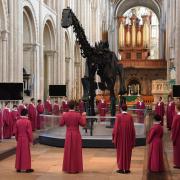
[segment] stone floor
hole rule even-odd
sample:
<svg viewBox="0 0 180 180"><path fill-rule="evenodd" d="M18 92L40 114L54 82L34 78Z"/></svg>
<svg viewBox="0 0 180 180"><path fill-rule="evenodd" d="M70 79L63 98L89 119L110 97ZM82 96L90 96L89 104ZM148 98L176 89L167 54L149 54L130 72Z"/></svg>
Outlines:
<svg viewBox="0 0 180 180"><path fill-rule="evenodd" d="M63 173L61 170L62 166L63 154L63 148L59 148L51 147L46 146L37 144L37 145L32 146L31 150L32 156L32 166L36 172L29 174L23 173L17 174L14 168L15 155L11 156L8 158L0 162L0 179L3 180L25 180L23 179L30 180L54 180L58 179L69 180L73 178L73 180L77 180L81 179L82 180L86 179L86 180L90 179L97 180L116 180L124 179L128 180L130 179L137 180L142 179L143 173L144 149L144 147L138 147L133 150L131 169L132 173L127 175L118 174L115 172L117 168L116 163L115 153L115 149L83 149L84 167L84 172L80 174L75 174L77 175Z"/></svg>
<svg viewBox="0 0 180 180"><path fill-rule="evenodd" d="M32 168L34 168L35 172L30 174L23 173L17 174L14 167L15 158L15 154L3 160L0 160L0 180L38 180L54 180L58 179L67 180L73 179L74 180L82 180L86 179L101 180L161 180L180 180L180 170L173 168L173 154L172 143L170 139L170 132L168 132L164 124L164 159L166 171L160 174L156 173L155 174L147 172L147 152L148 146L139 147L135 147L133 150L131 166L131 174L117 174L116 171L117 167L116 164L115 149L101 149L85 148L83 149L84 167L84 172L80 174L67 174L62 172L63 148L50 147L48 146L38 144L31 146L32 162ZM0 143L0 154L7 149L15 147L16 142L13 138L12 140L5 140ZM33 137L37 137L39 133L35 133ZM150 124L146 125L147 129L152 125Z"/></svg>
<svg viewBox="0 0 180 180"><path fill-rule="evenodd" d="M1 142L0 143L0 154L1 154L6 151L15 147L16 145L15 138L11 138L13 139L5 139Z"/></svg>

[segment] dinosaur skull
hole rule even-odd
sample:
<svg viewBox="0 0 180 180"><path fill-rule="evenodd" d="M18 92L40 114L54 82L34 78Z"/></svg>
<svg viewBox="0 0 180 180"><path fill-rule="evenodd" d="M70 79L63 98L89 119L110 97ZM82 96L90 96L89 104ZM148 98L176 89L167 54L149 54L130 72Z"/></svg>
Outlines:
<svg viewBox="0 0 180 180"><path fill-rule="evenodd" d="M68 7L64 9L63 9L61 22L61 26L64 28L67 28L72 25L72 16L71 12L72 10Z"/></svg>

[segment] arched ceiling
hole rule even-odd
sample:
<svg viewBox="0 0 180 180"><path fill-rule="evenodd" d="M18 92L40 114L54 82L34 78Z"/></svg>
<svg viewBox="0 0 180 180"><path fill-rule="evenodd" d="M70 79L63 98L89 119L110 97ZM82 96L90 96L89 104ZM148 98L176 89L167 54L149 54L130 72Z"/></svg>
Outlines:
<svg viewBox="0 0 180 180"><path fill-rule="evenodd" d="M49 18L45 20L44 28L43 37L44 44L44 48L45 52L47 49L47 51L51 50L55 50L55 38L54 29L51 19L49 19Z"/></svg>
<svg viewBox="0 0 180 180"><path fill-rule="evenodd" d="M127 10L133 7L138 6L143 6L148 8L152 10L157 16L160 21L161 13L161 8L160 1L158 0L115 0L113 1L115 5L115 13L114 15L115 17L123 15Z"/></svg>
<svg viewBox="0 0 180 180"><path fill-rule="evenodd" d="M35 43L36 39L35 23L31 10L28 6L24 6L23 11L23 43Z"/></svg>

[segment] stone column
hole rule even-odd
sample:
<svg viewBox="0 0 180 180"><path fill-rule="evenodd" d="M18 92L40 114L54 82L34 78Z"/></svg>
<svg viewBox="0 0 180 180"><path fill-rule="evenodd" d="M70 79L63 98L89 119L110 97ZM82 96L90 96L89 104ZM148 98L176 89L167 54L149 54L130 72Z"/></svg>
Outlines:
<svg viewBox="0 0 180 180"><path fill-rule="evenodd" d="M45 51L45 54L47 58L46 57L47 65L47 79L48 85L53 84L55 84L55 76L57 76L57 74L56 69L55 71L57 64L56 66L55 59L55 51L49 50L50 51Z"/></svg>
<svg viewBox="0 0 180 180"><path fill-rule="evenodd" d="M114 46L114 45L116 42L115 40L114 42L115 29L115 25L114 10L114 6L113 2L110 2L109 8L110 8L109 24L108 36L109 46L112 51L116 52L116 50ZM118 41L117 42L118 44Z"/></svg>
<svg viewBox="0 0 180 180"><path fill-rule="evenodd" d="M37 90L38 84L38 79L37 81L38 74L37 70L38 71L37 65L39 62L37 60L37 51L38 45L36 44L34 44L33 47L32 51L33 50L32 54L33 52L33 68L32 83L33 88L32 86L33 90L32 88L33 93L32 91L32 98L33 96L36 100L38 96L37 97L38 88Z"/></svg>
<svg viewBox="0 0 180 180"><path fill-rule="evenodd" d="M40 43L39 52L39 58L37 66L38 78L37 76L38 82L38 90L37 95L38 93L38 98L42 99L43 101L44 95L44 48L43 43L44 45L43 38L43 31L44 33L43 24L43 18L42 13L43 15L42 10L43 4L42 0L40 0L39 3L39 26L40 24L39 29L39 45Z"/></svg>
<svg viewBox="0 0 180 180"><path fill-rule="evenodd" d="M57 65L58 63L57 54L54 50L52 57L53 55L52 59L53 65L52 65L53 79L52 83L54 84L58 84L58 79L57 81L58 77L58 70Z"/></svg>
<svg viewBox="0 0 180 180"><path fill-rule="evenodd" d="M5 30L1 32L2 38L2 81L5 82L7 81L7 64L8 66L7 61L7 51L8 45L7 47L8 43L7 45L8 37L8 32Z"/></svg>
<svg viewBox="0 0 180 180"><path fill-rule="evenodd" d="M47 72L47 84L49 85L51 81L51 76L50 78L51 72L51 55L50 51L45 51L45 57L46 55L45 61L48 61L43 63L47 65L47 67L45 67L47 71L46 74Z"/></svg>
<svg viewBox="0 0 180 180"><path fill-rule="evenodd" d="M3 70L2 62L3 64L2 57L2 42L1 44L2 40L2 37L0 32L0 82L2 82L2 68Z"/></svg>
<svg viewBox="0 0 180 180"><path fill-rule="evenodd" d="M180 84L180 75L179 77L180 71L180 58L179 60L180 56L180 10L179 12L180 6L180 0L177 0L176 3L176 21L175 19L176 25L175 40L175 63L176 67L175 65L176 69L176 84Z"/></svg>
<svg viewBox="0 0 180 180"><path fill-rule="evenodd" d="M12 82L13 82L13 77L14 65L13 67L14 63L13 65L14 55L14 50L13 48L14 46L13 47L14 39L13 33L14 29L14 14L13 9L14 5L14 1L9 1L9 25L10 23L9 27L10 31L9 38L9 62L8 60L9 64L8 70L9 76L9 81Z"/></svg>
<svg viewBox="0 0 180 180"><path fill-rule="evenodd" d="M69 67L70 59L71 58L67 57L65 59L65 78L66 90L67 90L66 93L68 94L66 94L70 99L70 71L69 73L70 69Z"/></svg>
<svg viewBox="0 0 180 180"><path fill-rule="evenodd" d="M96 29L97 25L96 23L98 23L96 21L97 17L96 13L97 15L97 2L95 1L91 1L91 24L90 22L91 27L91 31L92 37L91 41L94 43L95 43L97 35L96 33L97 33Z"/></svg>
<svg viewBox="0 0 180 180"><path fill-rule="evenodd" d="M74 97L77 99L81 98L80 89L81 89L80 85L81 85L80 81L81 83L80 67L80 62L76 61L74 64L75 69L74 80L75 84L74 91Z"/></svg>

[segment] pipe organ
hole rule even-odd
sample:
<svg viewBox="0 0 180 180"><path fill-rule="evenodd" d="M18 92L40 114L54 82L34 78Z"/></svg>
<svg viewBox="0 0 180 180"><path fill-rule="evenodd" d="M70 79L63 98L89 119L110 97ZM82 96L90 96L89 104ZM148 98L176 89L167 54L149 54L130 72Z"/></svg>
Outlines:
<svg viewBox="0 0 180 180"><path fill-rule="evenodd" d="M142 25L140 25L140 20L133 14L130 19L130 23L128 24L125 23L127 17L121 16L118 17L118 39L119 53L121 57L122 60L139 60L148 59L148 58L150 55L150 35L151 21L151 17L150 15L146 15L142 16Z"/></svg>

